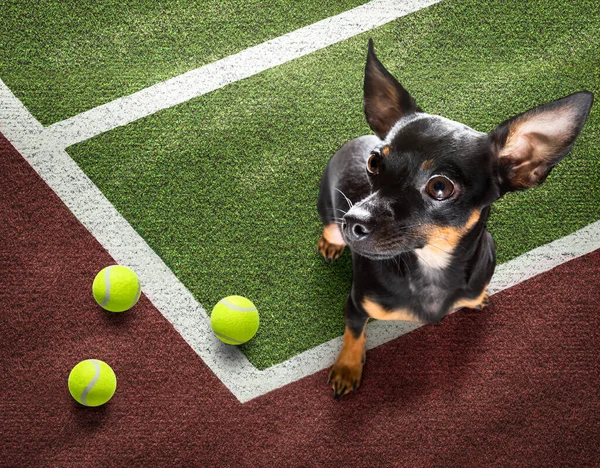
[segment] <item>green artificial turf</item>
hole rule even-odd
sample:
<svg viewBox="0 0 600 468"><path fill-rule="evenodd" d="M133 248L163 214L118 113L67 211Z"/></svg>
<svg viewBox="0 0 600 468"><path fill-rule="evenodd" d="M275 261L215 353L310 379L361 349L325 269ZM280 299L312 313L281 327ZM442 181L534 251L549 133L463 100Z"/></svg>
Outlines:
<svg viewBox="0 0 600 468"><path fill-rule="evenodd" d="M84 171L208 310L223 296L240 293L253 300L261 312L261 327L255 339L241 347L253 364L263 369L343 333L343 303L350 287L351 266L348 252L334 265L325 264L315 251L320 229L316 208L319 180L328 159L346 140L369 132L362 114L362 77L368 37L373 37L381 61L404 83L424 110L458 120L486 133L510 116L584 88L600 96L598 68L600 61L600 13L596 0L575 2L552 0L524 2L470 1L454 0L441 3L380 28L107 133L67 149ZM596 105L572 153L556 168L543 186L530 191L510 194L495 204L489 226L495 237L501 263L531 249L568 234L600 218L600 207L595 196L600 192L600 113Z"/></svg>
<svg viewBox="0 0 600 468"><path fill-rule="evenodd" d="M84 0L72 1L50 0L2 0L0 10L0 77L41 123L48 125L232 54L249 47L360 5L367 0L300 1L278 0L208 0L196 1L174 0Z"/></svg>

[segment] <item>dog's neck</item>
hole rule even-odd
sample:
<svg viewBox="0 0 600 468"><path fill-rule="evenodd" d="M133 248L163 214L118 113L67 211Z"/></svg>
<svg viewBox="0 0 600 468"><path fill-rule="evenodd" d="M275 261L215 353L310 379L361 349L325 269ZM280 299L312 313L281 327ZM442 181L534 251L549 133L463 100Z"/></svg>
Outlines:
<svg viewBox="0 0 600 468"><path fill-rule="evenodd" d="M454 249L437 252L435 248L431 249L426 248L404 253L391 260L386 260L382 266L395 281L391 281L399 287L401 282L410 292L413 304L417 304L420 311L419 315L428 317L431 321L435 322L435 316L440 319L452 310L453 298L462 289L466 287L473 267L477 261L484 234L486 230L487 212L483 221L474 226Z"/></svg>

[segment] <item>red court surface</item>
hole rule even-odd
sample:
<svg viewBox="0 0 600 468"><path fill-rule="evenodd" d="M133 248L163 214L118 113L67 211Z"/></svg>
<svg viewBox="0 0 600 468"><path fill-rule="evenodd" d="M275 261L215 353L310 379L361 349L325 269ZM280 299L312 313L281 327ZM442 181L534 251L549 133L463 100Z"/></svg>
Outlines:
<svg viewBox="0 0 600 468"><path fill-rule="evenodd" d="M98 308L89 290L95 273L114 261L6 140L0 138L0 361L1 365L0 462L2 466L458 466L598 466L600 391L600 250L570 262L492 297L492 305L481 312L463 310L444 320L440 326L427 326L368 352L362 388L338 403L326 384L326 370L241 405L144 296L133 310L116 316ZM71 399L66 384L68 373L78 360L99 358L111 364L118 377L117 393L105 407L84 408Z"/></svg>

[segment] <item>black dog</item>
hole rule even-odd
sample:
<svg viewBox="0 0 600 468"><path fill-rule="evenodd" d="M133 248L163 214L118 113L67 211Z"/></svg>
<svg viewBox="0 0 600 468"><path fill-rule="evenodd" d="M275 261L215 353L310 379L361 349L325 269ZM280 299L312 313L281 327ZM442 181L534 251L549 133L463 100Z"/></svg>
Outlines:
<svg viewBox="0 0 600 468"><path fill-rule="evenodd" d="M423 112L408 93L376 58L371 39L365 68L364 109L368 123L376 135L357 138L344 145L328 163L321 183L318 209L325 230L319 241L319 251L328 260L337 259L346 244L352 250L353 284L345 305L346 328L341 352L328 375L335 397L339 398L359 386L365 357L365 328L368 318L436 323L449 313L462 307L481 308L487 304L487 288L495 268L495 249L492 237L486 228L490 205L508 191L527 189L541 184L555 165L568 153L585 122L593 101L592 93L580 92L535 108L504 122L487 135L457 122Z"/></svg>

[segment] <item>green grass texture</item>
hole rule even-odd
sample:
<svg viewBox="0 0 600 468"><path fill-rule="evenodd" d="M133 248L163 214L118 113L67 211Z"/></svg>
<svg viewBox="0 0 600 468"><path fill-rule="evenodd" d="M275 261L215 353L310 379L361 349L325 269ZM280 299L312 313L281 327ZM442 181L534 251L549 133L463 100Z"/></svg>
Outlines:
<svg viewBox="0 0 600 468"><path fill-rule="evenodd" d="M220 298L236 293L254 301L261 314L261 326L255 339L240 347L254 365L263 369L342 334L344 328L343 304L351 283L351 263L348 251L335 264L326 264L315 251L321 228L316 209L319 182L327 161L345 141L369 132L362 111L362 81L368 38L373 36L380 59L405 86L425 111L460 121L486 133L508 117L585 88L600 96L598 65L600 61L600 13L596 0L575 2L552 0L522 2L472 1L446 1L369 32L99 136L68 149L71 156L209 312ZM499 263L571 233L600 218L597 196L600 191L600 110L596 104L574 149L540 188L507 195L494 205L489 227L496 239Z"/></svg>
<svg viewBox="0 0 600 468"><path fill-rule="evenodd" d="M0 10L0 77L42 124L49 125L110 101L238 52L252 46L360 5L367 0L300 1L278 0L209 0L195 1L173 0L85 0L71 1L49 0L2 0Z"/></svg>

